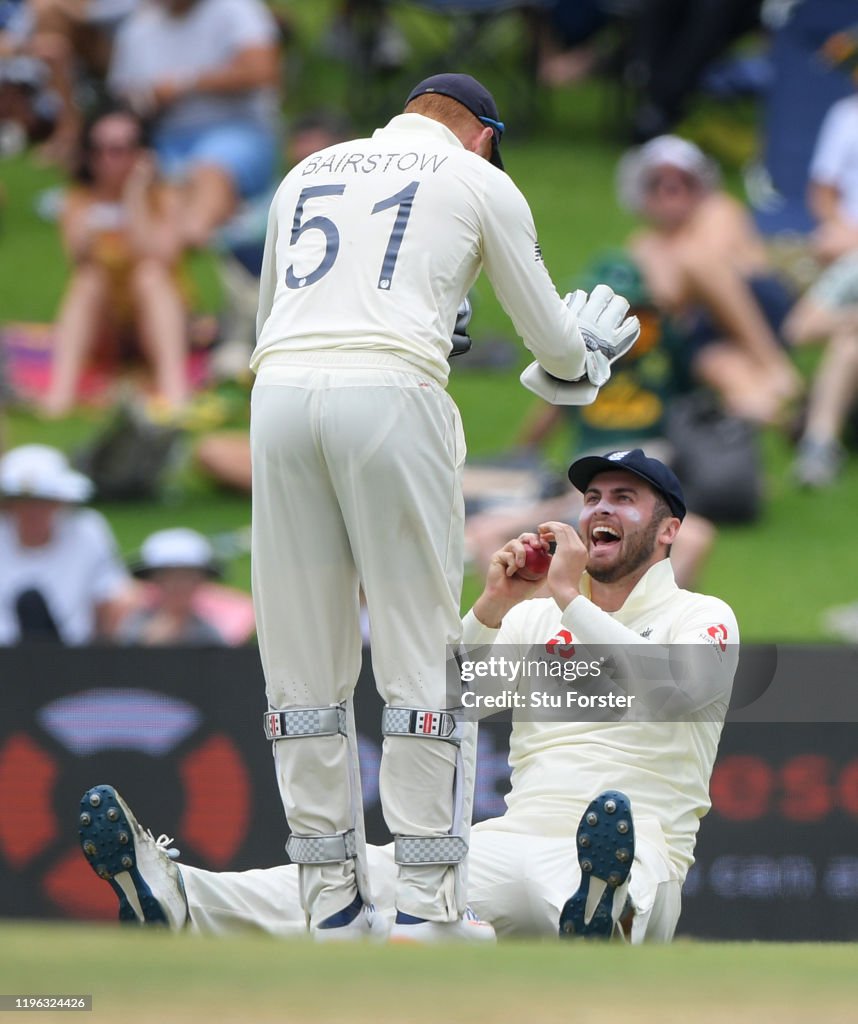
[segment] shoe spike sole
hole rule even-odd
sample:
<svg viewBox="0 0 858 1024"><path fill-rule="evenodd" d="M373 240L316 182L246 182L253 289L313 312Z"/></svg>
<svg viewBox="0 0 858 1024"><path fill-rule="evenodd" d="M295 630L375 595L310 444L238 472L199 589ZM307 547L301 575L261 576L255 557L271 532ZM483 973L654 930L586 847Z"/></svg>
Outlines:
<svg viewBox="0 0 858 1024"><path fill-rule="evenodd" d="M580 887L565 903L560 915L559 932L561 938L586 937L608 939L613 934L614 925L612 913L615 891L628 880L634 857L634 828L629 798L618 791L606 791L594 799L584 812L576 834L576 845L581 873ZM592 878L601 879L606 885L590 920L585 922L585 911Z"/></svg>

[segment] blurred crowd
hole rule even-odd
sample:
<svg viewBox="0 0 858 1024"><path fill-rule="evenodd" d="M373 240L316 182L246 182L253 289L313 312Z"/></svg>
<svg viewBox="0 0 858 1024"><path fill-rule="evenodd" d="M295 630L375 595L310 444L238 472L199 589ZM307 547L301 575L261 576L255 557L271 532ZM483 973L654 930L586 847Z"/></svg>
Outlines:
<svg viewBox="0 0 858 1024"><path fill-rule="evenodd" d="M49 380L38 395L12 395L0 344L0 405L28 400L43 419L62 420L75 412L90 367L106 369L114 386L102 397L106 430L75 462L47 445L21 444L0 457L0 645L35 639L66 643L238 643L253 630L222 584L211 540L180 525L148 536L133 562L121 561L107 520L87 504L94 497L160 498L165 469L196 423L195 464L224 487L250 492L249 446L245 431L205 431L207 401L224 380L246 382L268 205L284 168L355 134L346 97L339 108L283 113L285 51L301 49L288 9L256 0L0 0L0 158L19 155L58 166L67 180L41 204L56 221L70 271L53 325ZM830 488L847 460L858 379L858 31L854 6L843 0L535 0L520 4L523 27L534 47L536 86L570 103L584 78L603 77L621 98L620 126L629 146L616 167L616 199L639 223L622 245L593 255L570 288L607 283L629 298L643 334L592 408L533 407L521 425L515 450L466 470L468 556L476 570L512 535L545 519L577 520L575 494L546 466L546 442L556 429L569 431L566 456L640 445L671 461L684 481L691 511L673 553L680 583L691 586L715 540L718 522L753 522L765 502L758 438L761 428L779 430L795 445L793 476L801 487ZM700 91L717 98L754 95L760 107L760 166L748 180L753 206L726 187L717 161L683 133L683 119ZM321 42L331 60L362 61L378 76L409 70L414 51L396 17L401 4L379 0L342 0ZM187 261L198 249L213 252L225 305L217 319L199 315ZM806 106L787 124L777 122L779 96L803 74ZM420 2L454 20L491 16L493 4ZM797 370L794 349L812 343L823 351L811 380ZM783 139L787 138L804 170L788 195ZM455 364L491 366L476 318L474 350ZM202 393L191 365L195 349L207 353Z"/></svg>

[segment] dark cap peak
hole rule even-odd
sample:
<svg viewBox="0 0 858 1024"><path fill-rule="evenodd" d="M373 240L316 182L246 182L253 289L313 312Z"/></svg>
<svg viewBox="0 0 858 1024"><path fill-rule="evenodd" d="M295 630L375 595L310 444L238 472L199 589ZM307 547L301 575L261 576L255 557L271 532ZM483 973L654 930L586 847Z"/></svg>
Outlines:
<svg viewBox="0 0 858 1024"><path fill-rule="evenodd" d="M646 455L641 448L609 452L603 456L587 456L577 460L570 466L568 473L570 481L580 492L584 493L595 476L601 473L619 469L630 472L644 480L663 496L673 514L682 521L686 514L686 506L680 482L671 469L659 460Z"/></svg>

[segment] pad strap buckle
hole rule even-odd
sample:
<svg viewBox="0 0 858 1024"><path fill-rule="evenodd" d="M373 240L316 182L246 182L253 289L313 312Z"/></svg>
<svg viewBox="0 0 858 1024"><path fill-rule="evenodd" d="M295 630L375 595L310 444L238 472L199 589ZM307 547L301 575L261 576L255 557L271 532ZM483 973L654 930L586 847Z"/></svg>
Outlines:
<svg viewBox="0 0 858 1024"><path fill-rule="evenodd" d="M461 745L462 740L460 724L451 712L385 706L382 717L382 731L385 736L417 736L423 738L444 740L457 746Z"/></svg>

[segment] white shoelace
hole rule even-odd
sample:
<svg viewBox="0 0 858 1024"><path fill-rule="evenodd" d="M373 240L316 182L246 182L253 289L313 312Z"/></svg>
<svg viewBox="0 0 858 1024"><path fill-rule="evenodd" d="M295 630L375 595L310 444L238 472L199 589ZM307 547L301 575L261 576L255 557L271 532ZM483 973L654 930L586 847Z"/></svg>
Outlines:
<svg viewBox="0 0 858 1024"><path fill-rule="evenodd" d="M175 839L165 834L162 834L156 838L151 829L147 829L148 836L153 842L160 852L166 855L172 860L177 860L180 855L180 851L172 845Z"/></svg>

